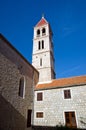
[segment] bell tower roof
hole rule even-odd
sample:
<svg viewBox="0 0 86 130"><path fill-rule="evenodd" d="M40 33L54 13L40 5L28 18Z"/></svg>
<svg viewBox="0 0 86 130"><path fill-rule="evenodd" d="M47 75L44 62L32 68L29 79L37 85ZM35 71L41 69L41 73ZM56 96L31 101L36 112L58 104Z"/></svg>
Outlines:
<svg viewBox="0 0 86 130"><path fill-rule="evenodd" d="M45 16L42 16L41 20L37 23L35 27L38 27L49 23L47 21L44 17Z"/></svg>

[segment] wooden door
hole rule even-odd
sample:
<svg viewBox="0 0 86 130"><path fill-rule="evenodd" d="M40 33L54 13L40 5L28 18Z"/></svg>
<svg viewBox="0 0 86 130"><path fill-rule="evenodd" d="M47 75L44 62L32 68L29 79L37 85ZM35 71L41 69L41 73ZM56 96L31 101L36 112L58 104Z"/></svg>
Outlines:
<svg viewBox="0 0 86 130"><path fill-rule="evenodd" d="M66 126L74 128L77 128L76 121L75 112L65 112L65 122Z"/></svg>

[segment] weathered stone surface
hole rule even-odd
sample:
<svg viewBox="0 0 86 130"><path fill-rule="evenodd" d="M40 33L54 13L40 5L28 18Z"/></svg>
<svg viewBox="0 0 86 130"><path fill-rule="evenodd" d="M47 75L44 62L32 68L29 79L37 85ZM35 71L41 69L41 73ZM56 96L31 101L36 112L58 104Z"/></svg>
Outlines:
<svg viewBox="0 0 86 130"><path fill-rule="evenodd" d="M0 128L3 130L28 130L31 128L27 128L27 113L29 109L33 110L33 88L34 86L37 82L38 77L38 73L20 54L8 43L9 42L3 39L5 38L1 37L0 38ZM25 94L24 98L23 98L18 95L19 90L19 86L20 78L23 77L24 77L25 81Z"/></svg>
<svg viewBox="0 0 86 130"><path fill-rule="evenodd" d="M62 125L60 124L65 125L65 117L64 112L67 112L74 111L76 116L76 120L77 126L78 128L82 128L85 129L86 127L86 85L84 85L80 86L82 85L78 86L68 87L53 89L41 90L35 91L34 102L34 125L47 126L51 126ZM64 99L64 90L67 90L65 89L70 89L71 93L71 98L69 99ZM38 92L42 92L43 94L43 101L37 101L37 94ZM44 113L44 117L42 118L36 118L36 112L42 112Z"/></svg>

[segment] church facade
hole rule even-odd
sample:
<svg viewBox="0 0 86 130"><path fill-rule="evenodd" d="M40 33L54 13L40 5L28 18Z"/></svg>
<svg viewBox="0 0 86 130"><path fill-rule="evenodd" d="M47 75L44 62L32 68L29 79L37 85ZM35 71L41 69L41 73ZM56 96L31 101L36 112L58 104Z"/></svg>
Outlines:
<svg viewBox="0 0 86 130"><path fill-rule="evenodd" d="M33 50L33 54L32 59L33 59L32 63L35 68L39 71L39 81L35 88L34 93L34 125L37 126L48 126L65 125L69 127L77 128L81 128L86 129L86 76L82 76L67 78L59 79L55 79L55 75L54 62L53 47L52 36L53 34L50 25L43 16L42 18L37 24L34 28Z"/></svg>

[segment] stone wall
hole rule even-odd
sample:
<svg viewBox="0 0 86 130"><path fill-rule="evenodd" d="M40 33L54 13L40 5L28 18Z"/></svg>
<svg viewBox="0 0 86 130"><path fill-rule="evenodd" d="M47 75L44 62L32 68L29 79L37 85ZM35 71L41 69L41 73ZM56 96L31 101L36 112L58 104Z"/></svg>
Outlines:
<svg viewBox="0 0 86 130"><path fill-rule="evenodd" d="M38 77L38 73L34 67L32 67L28 61L12 46L4 37L0 35L0 128L3 130L28 130L32 128L30 127L27 128L27 116L28 110L33 110L33 88L36 83L37 83ZM20 78L23 77L24 77L25 81L25 94L24 98L20 97L18 93L19 93L19 86ZM32 115L33 117L33 114ZM33 124L33 121L32 122Z"/></svg>
<svg viewBox="0 0 86 130"><path fill-rule="evenodd" d="M76 120L77 126L78 128L82 128L85 129L86 127L86 85L82 85L78 86L66 87L62 88L52 89L41 90L35 91L34 108L34 125L37 126L52 126L61 125L65 125L65 117L64 112L69 112L74 111L76 116ZM64 99L64 90L67 90L65 89L70 89L71 93L71 98L69 99ZM42 92L43 94L43 101L37 101L37 94L38 92ZM43 118L37 118L36 116L36 112L43 112Z"/></svg>

